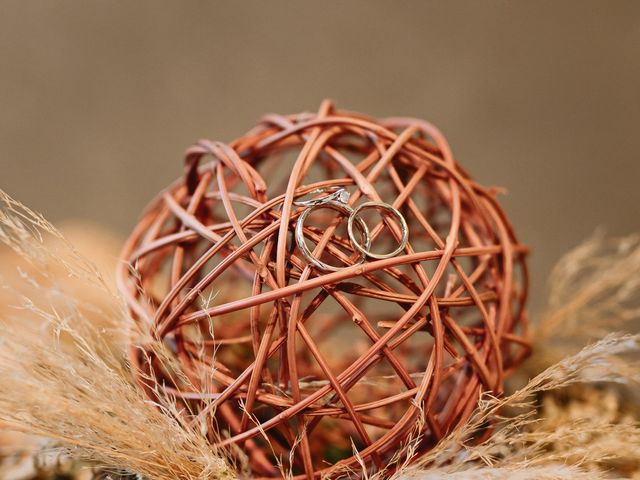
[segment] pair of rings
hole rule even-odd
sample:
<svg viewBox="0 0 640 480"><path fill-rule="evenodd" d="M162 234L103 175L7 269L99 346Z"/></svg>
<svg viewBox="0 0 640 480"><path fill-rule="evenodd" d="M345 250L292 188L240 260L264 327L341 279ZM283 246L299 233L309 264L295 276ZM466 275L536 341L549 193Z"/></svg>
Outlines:
<svg viewBox="0 0 640 480"><path fill-rule="evenodd" d="M404 250L408 241L408 226L402 214L395 208L387 203L379 202L364 202L354 209L348 206L349 194L344 188L339 188L332 191L324 188L311 193L324 193L331 191L328 195L305 201L295 201L293 205L307 207L298 219L295 229L295 240L304 257L313 265L319 269L327 271L338 271L342 268L329 265L315 257L305 242L304 231L304 224L309 215L316 209L327 208L337 211L348 217L347 230L348 236L352 246L360 253L355 265L363 263L367 258L380 259L390 258L397 255ZM363 219L358 215L366 209L373 209L389 216L395 217L400 227L401 235L398 247L391 252L382 254L371 252L371 236L367 225ZM357 228L361 238L360 242L356 237L354 232Z"/></svg>

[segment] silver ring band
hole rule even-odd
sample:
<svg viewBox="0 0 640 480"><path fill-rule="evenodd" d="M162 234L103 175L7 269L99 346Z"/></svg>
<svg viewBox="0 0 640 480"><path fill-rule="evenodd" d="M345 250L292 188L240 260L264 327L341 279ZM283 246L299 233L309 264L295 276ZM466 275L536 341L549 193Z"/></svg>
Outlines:
<svg viewBox="0 0 640 480"><path fill-rule="evenodd" d="M355 208L349 217L348 222L348 235L354 247L363 255L376 259L384 259L394 257L404 250L408 242L408 227L406 221L401 213L397 209L390 205L382 202L366 202ZM384 254L377 254L370 251L370 237L368 244L363 246L358 242L353 233L353 221L358 219L358 223L364 222L361 218L356 215L365 209L375 209L379 211L384 211L388 212L397 219L401 230L402 236L399 244L397 248L391 252Z"/></svg>
<svg viewBox="0 0 640 480"><path fill-rule="evenodd" d="M348 216L349 233L349 237L353 245L356 246L360 254L359 258L355 265L363 263L366 257L366 253L362 251L359 243L354 242L353 227L354 210L345 203L332 199L327 199L326 197L318 200L298 203L307 206L298 219L295 230L295 240L301 252L306 259L317 268L327 271L338 271L345 267L336 267L323 262L315 257L306 244L304 234L304 223L306 219L313 210L317 208L329 208L335 210ZM357 227L365 240L365 247L370 249L370 236L367 225L361 218L357 218Z"/></svg>

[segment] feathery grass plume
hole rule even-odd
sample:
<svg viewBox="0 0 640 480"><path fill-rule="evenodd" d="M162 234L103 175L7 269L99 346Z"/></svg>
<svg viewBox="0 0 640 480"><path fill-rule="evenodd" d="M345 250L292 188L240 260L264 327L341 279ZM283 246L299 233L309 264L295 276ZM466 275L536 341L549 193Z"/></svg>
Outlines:
<svg viewBox="0 0 640 480"><path fill-rule="evenodd" d="M640 233L620 238L606 238L602 232L596 232L592 237L562 257L553 269L549 279L549 296L548 307L534 327L532 333L535 354L532 364L540 370L540 366L534 363L547 361L547 366L612 331L637 331L640 327Z"/></svg>
<svg viewBox="0 0 640 480"><path fill-rule="evenodd" d="M396 475L402 478L488 478L636 478L640 473L640 405L636 402L640 378L640 368L633 358L640 350L640 336L612 334L572 355L580 346L619 327L636 332L640 319L640 236L634 235L620 239L607 239L598 234L563 257L555 268L550 279L551 295L548 310L533 332L534 353L524 370L536 373L544 370L513 394L502 399L484 398L470 423L450 434L428 454ZM494 434L480 445L469 444L469 440L492 419L497 421ZM500 417L500 411L511 411L510 417Z"/></svg>
<svg viewBox="0 0 640 480"><path fill-rule="evenodd" d="M450 471L445 468L436 468L408 473L404 478L414 480L599 480L609 478L602 475L584 471L574 467L561 464L536 467L532 467L524 469L519 467L514 468L508 467L474 467L461 471Z"/></svg>
<svg viewBox="0 0 640 480"><path fill-rule="evenodd" d="M640 459L640 426L636 419L627 418L623 421L598 415L579 418L572 416L560 416L547 420L534 409L536 396L561 389L577 383L592 383L613 382L640 385L640 370L620 361L620 356L640 351L640 336L613 334L550 367L535 377L524 387L504 398L483 397L479 407L468 423L448 435L432 450L395 474L394 478L402 479L417 478L431 478L432 473L456 475L450 478L506 478L507 473L515 478L536 478L542 468L547 470L547 478L572 478L558 469L557 477L553 477L553 469L560 466L569 467L571 472L589 472L592 478L611 478L606 475L618 460L635 465ZM470 440L492 420L497 422L492 437L476 446ZM501 417L500 412L506 407L523 409L523 413L510 417ZM477 477L480 471L485 477ZM470 477L462 476L468 472Z"/></svg>
<svg viewBox="0 0 640 480"><path fill-rule="evenodd" d="M157 405L147 401L131 380L123 348L126 317L119 299L92 263L81 256L49 222L0 191L0 240L34 266L35 275L22 274L23 284L14 298L15 309L10 314L2 310L0 342L0 377L4 380L0 393L0 426L48 438L65 447L70 454L82 460L121 469L152 479L219 479L236 477L220 452L213 451L206 439L196 430L186 425L172 400L161 396ZM98 305L78 297L68 283L71 278L79 289L95 288L103 302Z"/></svg>
<svg viewBox="0 0 640 480"><path fill-rule="evenodd" d="M126 317L120 301L95 267L71 247L52 225L0 191L0 240L33 264L33 269L20 271L21 286L8 297L17 307L10 316L0 308L0 375L6 387L0 393L0 424L52 439L74 457L153 479L217 479L237 477L222 452L212 451L207 439L185 421L171 398L157 390L158 404L145 400L130 378L124 352ZM615 328L633 330L640 313L636 297L640 281L640 236L632 236L616 242L597 235L561 260L551 276L551 306L534 332L534 354L529 366L533 378L523 387L503 398L482 397L472 420L447 435L432 451L417 459L418 434L395 457L396 471L371 475L353 472L366 478L421 479L569 479L631 478L640 471L640 436L638 404L630 405L622 387L638 391L640 368L627 357L640 349L640 336L612 334L579 351L579 347ZM476 445L474 441L490 422L495 422L493 436ZM159 359L165 358L162 344L152 346ZM181 374L178 366L171 370Z"/></svg>

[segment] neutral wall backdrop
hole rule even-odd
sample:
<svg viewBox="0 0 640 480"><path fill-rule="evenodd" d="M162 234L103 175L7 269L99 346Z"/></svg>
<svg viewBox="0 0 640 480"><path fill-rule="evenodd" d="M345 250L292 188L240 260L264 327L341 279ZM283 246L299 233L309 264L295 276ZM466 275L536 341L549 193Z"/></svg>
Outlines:
<svg viewBox="0 0 640 480"><path fill-rule="evenodd" d="M508 187L509 195L502 200L522 239L532 246L533 308L541 309L547 272L560 255L601 227L614 236L640 230L640 1L317 1L313 2L253 1L102 1L68 0L44 1L2 0L0 4L0 187L54 221L74 218L89 219L126 234L148 199L182 172L182 151L200 137L229 141L250 128L266 112L288 113L316 109L323 97L333 97L338 106L379 116L400 115L424 117L442 128L458 158L482 183Z"/></svg>

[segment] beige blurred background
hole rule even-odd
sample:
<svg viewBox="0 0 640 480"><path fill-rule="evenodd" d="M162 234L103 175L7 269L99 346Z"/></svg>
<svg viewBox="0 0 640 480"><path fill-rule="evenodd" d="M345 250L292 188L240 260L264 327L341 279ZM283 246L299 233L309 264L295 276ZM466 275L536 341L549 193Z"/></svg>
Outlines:
<svg viewBox="0 0 640 480"><path fill-rule="evenodd" d="M437 124L448 137L458 158L482 183L506 186L510 194L502 200L523 240L533 246L533 309L539 309L545 296L545 279L557 257L601 227L614 236L640 230L640 1L440 1L329 1L321 2L243 1L47 1L1 0L0 5L0 187L57 223L72 218L91 220L125 235L150 197L182 172L182 151L199 137L228 141L248 130L265 112L287 113L316 109L322 98L331 96L340 106L378 116L403 115L423 117Z"/></svg>

